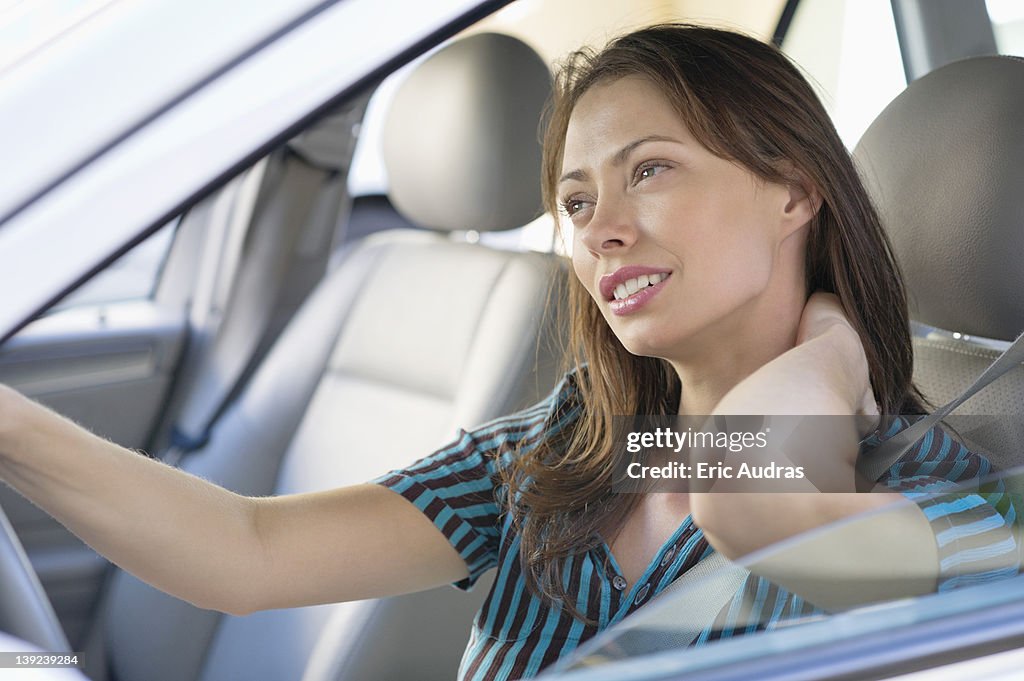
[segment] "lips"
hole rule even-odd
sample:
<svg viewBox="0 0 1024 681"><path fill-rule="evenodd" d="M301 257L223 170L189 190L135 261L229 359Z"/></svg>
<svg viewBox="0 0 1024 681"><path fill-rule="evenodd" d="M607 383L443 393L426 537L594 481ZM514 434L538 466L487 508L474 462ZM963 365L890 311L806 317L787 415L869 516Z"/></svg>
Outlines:
<svg viewBox="0 0 1024 681"><path fill-rule="evenodd" d="M631 296L649 286L657 286L671 275L672 270L664 268L641 266L625 266L608 275L603 276L599 283L599 290L606 301L620 300L626 297ZM625 292L626 296L616 296L616 288L620 294ZM650 281L653 275L654 281Z"/></svg>

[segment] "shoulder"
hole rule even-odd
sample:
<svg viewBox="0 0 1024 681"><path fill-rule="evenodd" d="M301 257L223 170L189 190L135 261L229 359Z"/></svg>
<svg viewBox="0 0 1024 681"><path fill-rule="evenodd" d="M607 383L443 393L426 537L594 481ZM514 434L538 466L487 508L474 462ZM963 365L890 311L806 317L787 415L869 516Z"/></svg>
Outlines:
<svg viewBox="0 0 1024 681"><path fill-rule="evenodd" d="M567 372L545 398L530 407L487 422L469 430L463 430L459 433L464 443L479 452L500 456L515 451L529 450L565 430L578 419L582 407L579 384L587 368L581 367Z"/></svg>

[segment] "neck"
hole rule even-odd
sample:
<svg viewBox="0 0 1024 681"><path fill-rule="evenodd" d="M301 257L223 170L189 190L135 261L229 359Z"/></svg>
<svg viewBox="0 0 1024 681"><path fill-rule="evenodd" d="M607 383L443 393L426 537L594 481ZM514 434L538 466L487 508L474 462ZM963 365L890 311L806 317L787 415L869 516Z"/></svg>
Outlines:
<svg viewBox="0 0 1024 681"><path fill-rule="evenodd" d="M708 329L704 339L695 339L689 344L689 352L683 357L669 360L680 379L682 387L679 415L710 415L720 401L734 386L766 364L795 346L797 332L806 296L798 293L786 296L765 298L753 302L750 309L743 309L731 320L723 320L717 329Z"/></svg>

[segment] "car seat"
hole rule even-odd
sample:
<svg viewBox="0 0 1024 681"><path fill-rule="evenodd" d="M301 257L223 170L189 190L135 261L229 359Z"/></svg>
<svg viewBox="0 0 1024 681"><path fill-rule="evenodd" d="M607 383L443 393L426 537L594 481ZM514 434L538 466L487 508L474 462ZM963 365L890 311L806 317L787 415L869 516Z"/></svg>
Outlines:
<svg viewBox="0 0 1024 681"><path fill-rule="evenodd" d="M856 147L854 156L878 208L907 283L912 319L922 325L914 338L914 377L925 397L937 407L960 395L1024 328L1024 191L1024 131L1019 114L1024 108L1024 59L995 56L966 59L938 69L915 81L880 114ZM994 464L1004 469L1024 464L1024 367L1017 367L963 404L947 420L970 447L986 454Z"/></svg>
<svg viewBox="0 0 1024 681"><path fill-rule="evenodd" d="M550 73L540 57L522 42L507 36L483 33L455 42L420 64L397 92L385 126L385 158L392 201L408 219L433 231L398 230L376 234L354 244L299 310L246 387L215 428L209 444L185 460L183 468L244 494L261 495L311 491L363 482L390 469L406 465L442 446L457 427L474 425L539 401L558 380L554 322L543 314L549 294L558 293L565 270L555 255L494 250L479 244L453 241L448 232L503 230L524 225L540 212L539 116L550 91ZM153 589L121 571L112 580L101 617L109 674L120 681L384 679L452 679L468 637L473 615L488 587L480 583L469 596L449 587L396 598L261 612L240 618L202 610Z"/></svg>

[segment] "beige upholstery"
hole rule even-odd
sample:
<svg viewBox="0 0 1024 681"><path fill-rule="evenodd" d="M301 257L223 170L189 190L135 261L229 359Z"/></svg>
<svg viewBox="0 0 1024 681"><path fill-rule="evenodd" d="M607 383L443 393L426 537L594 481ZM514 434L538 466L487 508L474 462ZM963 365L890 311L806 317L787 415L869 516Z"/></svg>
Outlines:
<svg viewBox="0 0 1024 681"><path fill-rule="evenodd" d="M550 94L550 75L543 61L530 47L513 38L492 33L467 37L427 61L399 88L385 124L383 153L389 176L389 194L396 208L416 223L439 230L499 230L521 226L541 213L536 170L540 167L539 122L536 115ZM419 134L425 125L431 132L426 136Z"/></svg>
<svg viewBox="0 0 1024 681"><path fill-rule="evenodd" d="M431 453L461 427L469 427L533 403L548 393L557 380L552 319L543 315L549 293L558 294L565 270L553 255L492 250L480 245L453 242L443 233L397 231L381 233L357 243L303 305L237 402L224 415L207 447L185 461L185 468L246 494L303 492L362 482ZM120 681L168 681L244 679L267 681L453 679L486 583L467 595L450 587L400 598L265 612L239 618L198 610L120 573L114 581L107 601L106 634L111 666ZM475 84L501 121L523 119L501 143L499 156L524 173L517 181L533 186L532 196L516 195L529 208L500 210L497 202L486 226L498 229L533 215L539 202L539 165L528 167L512 156L536 157L537 124L543 99L532 96L549 85L548 72L532 70L526 97L520 97L501 69L530 71L540 59L511 38L484 35L450 49L482 70ZM431 96L456 108L466 105L460 94L446 101L445 87L466 88L462 78L444 79L431 64L451 62L447 48L420 67L430 75ZM425 180L437 185L432 163L411 150L407 159ZM471 156L487 155L486 136L474 139ZM405 140L407 146L429 137L430 126ZM405 160L391 157L387 167L393 178ZM395 105L418 107L420 101L398 98ZM490 58L496 44L503 57L497 62ZM456 229L474 226L461 222L441 226ZM415 72L406 87L418 88ZM458 167L457 157L444 161ZM485 74L500 65L496 76Z"/></svg>
<svg viewBox="0 0 1024 681"><path fill-rule="evenodd" d="M972 449L985 453L995 466L1003 470L1024 465L1024 367L1017 367L967 401L945 420ZM948 334L934 333L914 339L915 361L915 378L924 395L937 406L947 403L962 393L1000 354L999 350L966 340L950 338Z"/></svg>
<svg viewBox="0 0 1024 681"><path fill-rule="evenodd" d="M1024 329L1024 191L1024 127L1019 124L1024 103L1024 60L1007 57L981 57L950 64L915 81L881 113L858 144L855 155L887 229L908 284L913 320L958 334L933 332L915 339L915 378L926 397L938 407L956 397L999 355L991 346L973 341L965 334L1008 342ZM965 403L947 420L973 448L983 451L1002 469L1024 463L1024 367L1017 367Z"/></svg>

